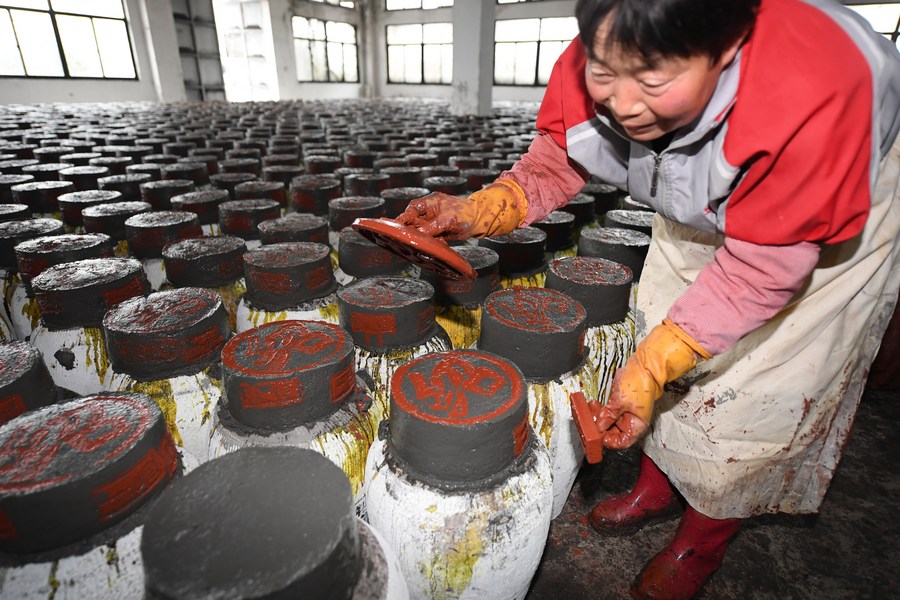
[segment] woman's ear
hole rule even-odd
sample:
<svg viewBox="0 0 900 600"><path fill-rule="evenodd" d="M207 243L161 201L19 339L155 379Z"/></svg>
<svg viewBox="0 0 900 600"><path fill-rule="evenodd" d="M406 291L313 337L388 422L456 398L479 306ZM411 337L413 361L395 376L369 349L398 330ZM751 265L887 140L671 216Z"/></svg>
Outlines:
<svg viewBox="0 0 900 600"><path fill-rule="evenodd" d="M750 35L749 31L742 35L734 42L724 50L718 61L719 66L724 69L726 67L733 61L741 47Z"/></svg>

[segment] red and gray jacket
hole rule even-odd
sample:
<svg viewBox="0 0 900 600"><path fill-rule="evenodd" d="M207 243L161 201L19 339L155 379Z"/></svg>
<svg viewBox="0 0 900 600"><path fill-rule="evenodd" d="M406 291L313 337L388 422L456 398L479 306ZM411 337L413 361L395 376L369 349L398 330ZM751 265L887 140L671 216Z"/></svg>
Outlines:
<svg viewBox="0 0 900 600"><path fill-rule="evenodd" d="M504 174L520 181L530 201L526 223L534 222L569 200L583 185L587 173L627 191L634 200L651 206L664 217L703 231L723 233L733 249L766 252L766 247L793 248L798 254L789 260L804 267L768 284L782 292L753 322L718 340L708 338L712 333L691 330L715 352L723 350L785 305L815 266L819 244L835 244L854 237L864 227L880 162L890 149L900 127L900 55L890 41L874 33L866 21L842 5L824 0L762 0L755 28L733 62L722 73L709 104L695 122L679 129L669 146L659 154L644 144L630 140L603 107L595 105L585 89L586 54L580 40L573 41L556 63L538 115L537 128L541 132L519 166ZM763 257L761 270L786 261L783 255ZM688 298L682 304L695 304L696 298Z"/></svg>

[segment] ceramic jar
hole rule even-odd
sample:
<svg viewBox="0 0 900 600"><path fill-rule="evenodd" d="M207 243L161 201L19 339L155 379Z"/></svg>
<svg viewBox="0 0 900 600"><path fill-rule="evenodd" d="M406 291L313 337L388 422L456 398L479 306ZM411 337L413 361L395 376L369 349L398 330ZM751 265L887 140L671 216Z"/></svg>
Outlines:
<svg viewBox="0 0 900 600"><path fill-rule="evenodd" d="M41 314L41 321L32 333L31 343L40 350L56 385L78 396L104 391L108 382L109 358L101 327L104 315L110 308L126 300L149 293L149 284L139 261L126 258L100 258L82 260L56 265L45 270L31 281Z"/></svg>
<svg viewBox="0 0 900 600"><path fill-rule="evenodd" d="M377 531L353 515L352 494L345 474L325 458L311 450L288 447L244 448L207 463L173 484L149 514L141 543L147 597L163 597L175 600L222 597L244 600L275 597L324 598L339 600L407 600L409 595L396 558ZM204 534L182 534L199 528Z"/></svg>
<svg viewBox="0 0 900 600"><path fill-rule="evenodd" d="M177 474L186 470L188 461L181 459L166 428L161 411L151 399L141 394L105 393L48 406L15 418L0 430L0 454L17 467L3 473L0 495L0 510L4 516L5 534L0 542L0 597L30 600L45 599L61 592L64 597L116 600L142 597L144 587L140 540L147 509Z"/></svg>
<svg viewBox="0 0 900 600"><path fill-rule="evenodd" d="M247 291L238 304L236 321L238 333L266 323L287 320L320 320L333 323L338 323L336 290L338 286L331 268L330 248L324 244L296 242L265 245L244 254L244 272Z"/></svg>
<svg viewBox="0 0 900 600"><path fill-rule="evenodd" d="M370 524L381 533L398 556L412 598L488 598L504 600L523 599L539 563L548 534L552 504L552 485L547 451L537 440L528 422L527 391L520 371L510 362L489 353L467 350L432 353L409 362L397 370L391 384L391 415L369 453L366 469L366 497Z"/></svg>
<svg viewBox="0 0 900 600"><path fill-rule="evenodd" d="M209 447L210 459L246 446L295 446L315 450L340 467L350 480L357 515L365 516L365 507L362 489L365 460L379 424L385 417L384 408L371 400L367 389L358 382L355 372L353 345L347 333L337 325L316 321L291 320L265 324L234 336L222 351L223 383L223 398L212 415L213 432Z"/></svg>
<svg viewBox="0 0 900 600"><path fill-rule="evenodd" d="M529 410L529 420L538 438L548 448L553 476L553 517L558 516L566 501L584 456L583 450L571 415L569 394L581 390L589 398L597 398L596 381L583 344L587 325L585 309L580 303L560 292L541 288L515 287L495 292L485 300L479 349L497 354L517 365L525 376Z"/></svg>
<svg viewBox="0 0 900 600"><path fill-rule="evenodd" d="M211 418L221 396L221 377L220 356L222 348L231 335L226 312L218 295L206 289L189 287L154 293L122 302L109 310L103 320L103 330L112 370L106 387L114 391L147 393L162 409L170 432L177 445L201 463L207 460L212 423Z"/></svg>

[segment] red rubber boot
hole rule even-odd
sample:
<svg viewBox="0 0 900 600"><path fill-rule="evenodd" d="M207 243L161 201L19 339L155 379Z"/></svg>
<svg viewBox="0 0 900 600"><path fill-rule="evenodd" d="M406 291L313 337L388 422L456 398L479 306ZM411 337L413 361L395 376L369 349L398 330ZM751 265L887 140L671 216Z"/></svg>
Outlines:
<svg viewBox="0 0 900 600"><path fill-rule="evenodd" d="M720 566L729 543L740 527L741 519L712 519L687 506L672 542L648 562L632 584L630 591L632 597L638 600L664 599L669 600L689 600L696 596L707 580Z"/></svg>
<svg viewBox="0 0 900 600"><path fill-rule="evenodd" d="M646 454L641 453L639 477L632 490L627 493L609 496L596 505L591 512L589 518L591 524L601 535L618 536L632 533L649 524L672 519L680 513L680 506L675 493L667 477Z"/></svg>

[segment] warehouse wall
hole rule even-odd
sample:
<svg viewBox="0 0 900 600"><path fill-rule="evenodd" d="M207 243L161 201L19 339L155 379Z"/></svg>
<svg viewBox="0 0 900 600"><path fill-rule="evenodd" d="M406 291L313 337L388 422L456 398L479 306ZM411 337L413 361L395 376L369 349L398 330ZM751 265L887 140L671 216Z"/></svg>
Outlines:
<svg viewBox="0 0 900 600"><path fill-rule="evenodd" d="M7 77L0 79L0 103L74 102L155 101L177 101L185 99L171 0L125 0L138 80L65 79L61 78L13 78Z"/></svg>
<svg viewBox="0 0 900 600"><path fill-rule="evenodd" d="M292 3L291 0L269 0L269 11L271 16L279 94L280 99L326 98L354 98L363 95L366 59L365 55L366 39L360 12L328 5L301 1ZM291 19L295 15L326 20L349 22L357 27L359 42L360 83L302 83L297 81Z"/></svg>
<svg viewBox="0 0 900 600"><path fill-rule="evenodd" d="M387 83L386 26L392 24L452 22L452 9L385 11L383 0L373 0L370 34L372 41L371 47L374 76L371 87L375 96L389 97L396 96L441 98L450 99L452 95L452 85L408 85ZM553 0L544 2L506 4L496 5L496 19L574 16L575 0ZM493 86L493 100L510 100L541 101L545 89L541 86L529 87L517 86ZM466 43L470 32L456 30L453 37L457 43ZM487 51L493 53L493 45Z"/></svg>

